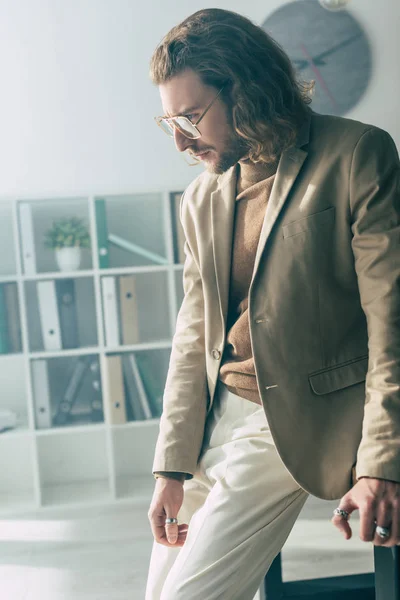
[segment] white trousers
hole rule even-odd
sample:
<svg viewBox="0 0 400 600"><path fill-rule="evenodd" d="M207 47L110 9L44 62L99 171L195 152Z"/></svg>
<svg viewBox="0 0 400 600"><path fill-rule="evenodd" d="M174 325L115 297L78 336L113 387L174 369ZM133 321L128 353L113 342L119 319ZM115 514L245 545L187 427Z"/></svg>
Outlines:
<svg viewBox="0 0 400 600"><path fill-rule="evenodd" d="M202 450L194 478L184 481L184 500L177 517L179 523L188 523L189 527L185 544L177 549L154 542L150 561L145 600L253 600L274 558L281 550L308 496L293 479L283 464L275 448L263 407L229 392L223 385L219 385L212 408L207 419Z"/></svg>

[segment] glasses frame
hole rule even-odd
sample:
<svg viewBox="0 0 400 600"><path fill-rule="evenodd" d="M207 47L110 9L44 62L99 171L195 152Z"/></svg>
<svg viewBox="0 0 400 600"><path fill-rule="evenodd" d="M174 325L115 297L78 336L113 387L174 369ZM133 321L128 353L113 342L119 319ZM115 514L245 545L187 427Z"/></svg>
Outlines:
<svg viewBox="0 0 400 600"><path fill-rule="evenodd" d="M184 115L176 115L172 117L160 116L154 118L158 126L170 137L174 137L174 129L189 139L199 139L202 135L200 131L197 126L202 120L219 96L223 90L225 86L223 86L218 92L216 96L213 99L207 106L196 122L194 123L187 117ZM180 119L184 119L196 130L198 134L196 137L192 137L184 133L180 128L176 126L174 121L179 118ZM173 129L170 134L161 126L163 121L167 123Z"/></svg>

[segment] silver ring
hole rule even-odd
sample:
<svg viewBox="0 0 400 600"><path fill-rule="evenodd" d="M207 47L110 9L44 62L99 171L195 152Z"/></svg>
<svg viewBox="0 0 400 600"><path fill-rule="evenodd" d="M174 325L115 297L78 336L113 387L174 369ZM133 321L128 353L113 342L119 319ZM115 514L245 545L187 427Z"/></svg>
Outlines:
<svg viewBox="0 0 400 600"><path fill-rule="evenodd" d="M349 514L348 512L344 510L339 508L335 508L333 512L333 513L335 516L339 516L347 520L348 520L349 516Z"/></svg>
<svg viewBox="0 0 400 600"><path fill-rule="evenodd" d="M178 519L174 518L166 518L165 520L165 524L174 524L178 523Z"/></svg>
<svg viewBox="0 0 400 600"><path fill-rule="evenodd" d="M390 529L385 527L377 526L376 527L376 534L383 539L390 537Z"/></svg>

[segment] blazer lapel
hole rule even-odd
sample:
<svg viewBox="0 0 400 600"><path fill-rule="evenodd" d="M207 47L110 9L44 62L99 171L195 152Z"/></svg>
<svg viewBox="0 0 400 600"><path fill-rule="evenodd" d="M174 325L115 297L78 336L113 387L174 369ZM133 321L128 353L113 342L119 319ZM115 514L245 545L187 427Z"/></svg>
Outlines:
<svg viewBox="0 0 400 600"><path fill-rule="evenodd" d="M229 285L231 262L231 257L233 238L233 229L235 209L236 191L236 170L233 166L218 179L219 186L211 195L211 213L212 239L215 274L220 306L221 317L224 324L226 323L229 295Z"/></svg>
<svg viewBox="0 0 400 600"><path fill-rule="evenodd" d="M308 153L300 149L293 148L283 153L282 154L278 167L275 180L268 203L258 244L253 272L252 283L256 275L262 254L271 231L286 201L290 191L299 173L307 154Z"/></svg>
<svg viewBox="0 0 400 600"><path fill-rule="evenodd" d="M218 189L211 194L211 214L212 240L216 281L220 305L221 317L225 325L226 319L228 307L232 249L236 194L236 184L237 178L235 165L218 178ZM252 284L259 265L261 256L269 235L296 179L308 152L300 148L308 142L312 110L305 120L299 132L296 146L282 153L273 187L266 211L257 251L253 273Z"/></svg>
<svg viewBox="0 0 400 600"><path fill-rule="evenodd" d="M308 152L300 147L308 144L309 138L312 111L311 111L300 129L297 140L297 144L282 153L278 166L275 180L267 206L259 241L257 249L250 290L257 273L263 251L269 236L276 221L286 201L300 171Z"/></svg>

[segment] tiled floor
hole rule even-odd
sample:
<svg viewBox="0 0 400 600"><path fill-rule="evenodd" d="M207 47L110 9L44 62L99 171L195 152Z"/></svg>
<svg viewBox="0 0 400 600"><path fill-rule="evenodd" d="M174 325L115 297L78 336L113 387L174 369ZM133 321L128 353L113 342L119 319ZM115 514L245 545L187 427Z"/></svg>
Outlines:
<svg viewBox="0 0 400 600"><path fill-rule="evenodd" d="M55 509L0 519L0 599L6 600L143 600L148 563L152 542L147 516L152 491L149 487L148 498L144 501L95 508L60 510ZM290 536L283 553L284 579L291 580L365 572L373 570L372 545L361 542L356 532L352 540L346 541L330 523L331 512L337 503L325 502L311 498L306 504ZM357 533L358 521L352 518Z"/></svg>

